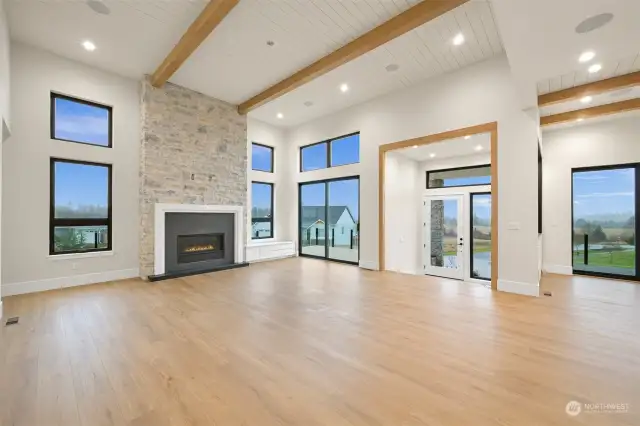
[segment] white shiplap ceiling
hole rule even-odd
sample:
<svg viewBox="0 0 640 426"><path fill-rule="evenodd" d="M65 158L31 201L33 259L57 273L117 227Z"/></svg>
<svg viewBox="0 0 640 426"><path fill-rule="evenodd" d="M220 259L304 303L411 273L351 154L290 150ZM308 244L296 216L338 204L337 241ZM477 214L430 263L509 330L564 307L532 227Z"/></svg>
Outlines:
<svg viewBox="0 0 640 426"><path fill-rule="evenodd" d="M263 121L278 125L291 126L352 106L392 91L411 86L428 78L467 66L503 52L501 41L493 19L489 3L485 1L472 1L402 36L255 110L249 115ZM451 40L460 31L465 37L465 44L453 47ZM350 89L345 95L339 91L339 86L346 82ZM391 64L397 64L399 68L394 72L388 72L385 67ZM370 6L380 0L365 0L358 3ZM283 113L284 119L276 119L278 113ZM304 102L313 102L313 106L306 107Z"/></svg>
<svg viewBox="0 0 640 426"><path fill-rule="evenodd" d="M420 0L242 0L169 81L234 104L242 102L416 4ZM277 125L291 126L328 114L397 89L407 87L432 76L454 70L503 52L502 45L488 0L472 0L466 4L416 29L252 112L252 116ZM206 4L206 0L102 0L111 11L110 15L101 15L90 9L85 1L6 0L11 38L93 66L133 78L139 78L154 71ZM80 43L88 38L98 46L96 52L85 52ZM467 41L461 46L453 46L451 40L460 31ZM345 82L352 88L346 95L341 94L336 87ZM392 63L398 65L398 71L388 72L384 68ZM284 113L284 120L276 119L277 112ZM266 44L269 40L276 42L272 48ZM314 103L310 108L303 105L308 101Z"/></svg>
<svg viewBox="0 0 640 426"><path fill-rule="evenodd" d="M640 98L640 86L635 86L602 93L591 96L591 101L588 103L582 103L580 99L577 99L541 107L540 110L540 116L546 116L593 107L633 99Z"/></svg>
<svg viewBox="0 0 640 426"><path fill-rule="evenodd" d="M583 69L552 78L542 80L537 84L538 92L540 95L570 88L593 82L627 74L636 71L640 71L640 54L636 54L619 60L602 63L602 69L598 72L590 74L587 70L589 64L596 63L601 63L596 59L592 60L588 65L582 67Z"/></svg>

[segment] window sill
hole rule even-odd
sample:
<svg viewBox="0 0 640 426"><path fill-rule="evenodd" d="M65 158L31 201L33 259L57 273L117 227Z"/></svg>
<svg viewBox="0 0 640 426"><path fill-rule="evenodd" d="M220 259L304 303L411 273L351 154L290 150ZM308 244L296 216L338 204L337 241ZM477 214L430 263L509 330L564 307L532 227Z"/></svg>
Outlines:
<svg viewBox="0 0 640 426"><path fill-rule="evenodd" d="M60 254L56 255L48 255L47 257L53 260L72 260L86 258L102 257L113 256L114 254L113 250L108 251L101 251L81 253Z"/></svg>

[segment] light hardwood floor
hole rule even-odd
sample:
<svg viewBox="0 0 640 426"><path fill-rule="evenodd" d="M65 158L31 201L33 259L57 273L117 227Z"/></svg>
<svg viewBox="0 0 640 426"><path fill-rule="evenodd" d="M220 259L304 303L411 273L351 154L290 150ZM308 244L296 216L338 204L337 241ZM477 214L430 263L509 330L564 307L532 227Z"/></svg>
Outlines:
<svg viewBox="0 0 640 426"><path fill-rule="evenodd" d="M19 325L0 328L0 424L32 426L173 425L285 425L308 426L385 425L501 426L555 425L640 425L640 286L632 283L587 278L548 276L542 286L555 292L553 297L533 298L494 292L482 286L435 278L365 271L352 266L309 259L287 259L234 270L155 283L134 280L5 298L5 317L20 316ZM571 418L564 411L570 401L630 404L628 414L584 413Z"/></svg>

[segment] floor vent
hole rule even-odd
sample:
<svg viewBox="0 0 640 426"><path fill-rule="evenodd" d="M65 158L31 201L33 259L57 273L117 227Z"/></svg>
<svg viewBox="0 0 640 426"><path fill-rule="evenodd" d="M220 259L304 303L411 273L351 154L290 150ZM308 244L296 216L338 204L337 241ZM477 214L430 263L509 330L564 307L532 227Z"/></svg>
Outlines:
<svg viewBox="0 0 640 426"><path fill-rule="evenodd" d="M8 318L6 322L6 326L17 324L19 321L19 317L11 317L13 318Z"/></svg>
<svg viewBox="0 0 640 426"><path fill-rule="evenodd" d="M544 296L548 296L550 297L552 296L552 292L548 291L546 291L542 294L544 294Z"/></svg>

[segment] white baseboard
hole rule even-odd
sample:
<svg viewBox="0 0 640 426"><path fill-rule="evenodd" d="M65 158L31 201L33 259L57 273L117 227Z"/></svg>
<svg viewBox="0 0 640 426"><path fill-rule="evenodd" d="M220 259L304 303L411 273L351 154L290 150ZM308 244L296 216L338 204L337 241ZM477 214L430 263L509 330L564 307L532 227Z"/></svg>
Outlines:
<svg viewBox="0 0 640 426"><path fill-rule="evenodd" d="M296 253L284 256L279 256L270 258L256 259L248 261L250 264L267 262L277 260L281 260L283 259L297 257Z"/></svg>
<svg viewBox="0 0 640 426"><path fill-rule="evenodd" d="M80 275L23 282L3 284L1 293L3 297L50 290L106 282L139 277L139 268L128 269L102 272Z"/></svg>
<svg viewBox="0 0 640 426"><path fill-rule="evenodd" d="M375 270L375 271L379 270L377 262L373 261L366 261L360 260L359 263L359 267L363 268L364 269Z"/></svg>
<svg viewBox="0 0 640 426"><path fill-rule="evenodd" d="M543 265L543 271L546 272L556 274L569 275L573 275L573 271L572 266L556 265L547 264Z"/></svg>
<svg viewBox="0 0 640 426"><path fill-rule="evenodd" d="M501 291L524 295L539 297L539 285L535 284L525 283L521 282L509 281L498 279L498 283L497 287L499 291Z"/></svg>

